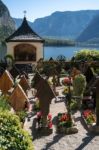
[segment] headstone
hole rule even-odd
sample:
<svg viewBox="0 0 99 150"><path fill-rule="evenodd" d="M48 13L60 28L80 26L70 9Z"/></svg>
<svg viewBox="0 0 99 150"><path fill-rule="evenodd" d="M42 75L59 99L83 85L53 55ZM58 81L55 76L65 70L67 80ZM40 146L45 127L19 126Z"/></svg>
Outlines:
<svg viewBox="0 0 99 150"><path fill-rule="evenodd" d="M38 73L36 73L33 79L33 83L34 81L33 86L37 91L36 97L37 96L39 98L40 102L40 107L41 111L44 116L48 115L49 111L49 108L51 101L55 96L50 86L46 80L41 77Z"/></svg>
<svg viewBox="0 0 99 150"><path fill-rule="evenodd" d="M86 76L86 80L88 84L94 77L94 74L91 67L89 66L88 66L84 74Z"/></svg>
<svg viewBox="0 0 99 150"><path fill-rule="evenodd" d="M22 75L19 83L25 92L29 89L30 89L29 83L28 82L24 75L23 76Z"/></svg>
<svg viewBox="0 0 99 150"><path fill-rule="evenodd" d="M99 80L98 78L96 85L96 125L99 126Z"/></svg>
<svg viewBox="0 0 99 150"><path fill-rule="evenodd" d="M15 66L13 66L13 67L10 71L10 72L14 79L19 75L20 75L20 73L19 69Z"/></svg>
<svg viewBox="0 0 99 150"><path fill-rule="evenodd" d="M25 93L21 86L18 84L13 91L11 97L10 95L9 101L11 105L15 111L20 111L25 109L25 105L28 100L28 98Z"/></svg>
<svg viewBox="0 0 99 150"><path fill-rule="evenodd" d="M12 78L10 74L6 69L5 72L3 74L0 78L0 90L5 94L7 94L8 90L9 90L13 87L14 83Z"/></svg>
<svg viewBox="0 0 99 150"><path fill-rule="evenodd" d="M22 75L24 75L26 79L29 79L28 74L24 71L23 70Z"/></svg>
<svg viewBox="0 0 99 150"><path fill-rule="evenodd" d="M1 77L5 70L4 68L0 66L0 77Z"/></svg>

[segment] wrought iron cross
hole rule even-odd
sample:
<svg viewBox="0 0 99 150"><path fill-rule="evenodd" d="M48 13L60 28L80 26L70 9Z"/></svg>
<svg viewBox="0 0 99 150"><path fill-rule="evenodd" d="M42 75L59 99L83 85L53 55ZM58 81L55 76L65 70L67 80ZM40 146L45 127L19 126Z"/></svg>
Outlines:
<svg viewBox="0 0 99 150"><path fill-rule="evenodd" d="M22 12L24 13L24 17L26 17L26 15L27 11L25 10Z"/></svg>

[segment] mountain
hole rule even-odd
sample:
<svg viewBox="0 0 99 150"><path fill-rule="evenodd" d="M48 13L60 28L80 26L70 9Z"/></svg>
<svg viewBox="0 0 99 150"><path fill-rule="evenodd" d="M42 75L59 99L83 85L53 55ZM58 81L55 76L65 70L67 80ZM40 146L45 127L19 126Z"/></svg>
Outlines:
<svg viewBox="0 0 99 150"><path fill-rule="evenodd" d="M15 29L15 24L13 20L10 15L9 11L5 4L0 0L0 42L4 41L6 37L8 37Z"/></svg>
<svg viewBox="0 0 99 150"><path fill-rule="evenodd" d="M93 19L89 25L87 27L81 34L77 39L78 41L83 42L88 41L86 42L93 43L99 43L99 15L98 15L94 18Z"/></svg>
<svg viewBox="0 0 99 150"><path fill-rule="evenodd" d="M91 21L99 12L99 10L83 10L81 11L70 11L60 12L56 12L47 17L41 18L36 19L33 23L29 22L30 26L40 35L46 37L54 37L65 38L76 39L88 25ZM15 19L14 19L18 28L19 24L20 25L21 20Z"/></svg>

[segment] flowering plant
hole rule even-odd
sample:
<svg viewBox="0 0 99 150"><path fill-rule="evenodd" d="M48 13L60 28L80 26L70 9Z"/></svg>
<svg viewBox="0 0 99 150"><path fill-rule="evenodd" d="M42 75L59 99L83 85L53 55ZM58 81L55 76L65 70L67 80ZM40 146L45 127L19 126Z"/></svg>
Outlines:
<svg viewBox="0 0 99 150"><path fill-rule="evenodd" d="M72 83L72 79L68 77L65 77L62 81L63 86L64 85L67 85Z"/></svg>
<svg viewBox="0 0 99 150"><path fill-rule="evenodd" d="M86 121L88 125L89 124L90 125L96 122L96 118L94 114L91 110L88 109L86 110L82 113L82 115Z"/></svg>
<svg viewBox="0 0 99 150"><path fill-rule="evenodd" d="M59 113L58 116L58 127L66 127L67 128L72 126L72 120L70 114L63 113Z"/></svg>
<svg viewBox="0 0 99 150"><path fill-rule="evenodd" d="M65 95L69 93L69 87L67 85L62 92L63 95ZM70 87L70 91L72 94L73 91L73 87L71 85Z"/></svg>
<svg viewBox="0 0 99 150"><path fill-rule="evenodd" d="M43 116L41 111L39 112L37 112L37 116L38 126L40 129L42 126L43 120ZM52 115L50 114L48 114L47 119L47 126L50 130L52 127Z"/></svg>

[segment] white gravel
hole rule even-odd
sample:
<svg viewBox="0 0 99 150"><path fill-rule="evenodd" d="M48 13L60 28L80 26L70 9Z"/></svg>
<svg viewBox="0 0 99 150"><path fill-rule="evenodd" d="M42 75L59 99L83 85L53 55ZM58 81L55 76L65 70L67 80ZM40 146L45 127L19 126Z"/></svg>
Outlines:
<svg viewBox="0 0 99 150"><path fill-rule="evenodd" d="M53 133L48 136L44 136L38 137L34 135L33 145L35 150L99 150L99 136L95 136L88 132L85 127L86 127L81 117L81 115L79 111L74 115L75 122L78 129L78 133L77 134L67 135L60 134L56 134L55 126L53 126ZM53 99L51 106L50 107L50 113L51 113L53 118L58 114L56 113L62 112L66 112L66 108L64 102L55 103ZM35 116L31 117L30 121L26 121L25 125L25 129L32 133L33 127L33 123Z"/></svg>

